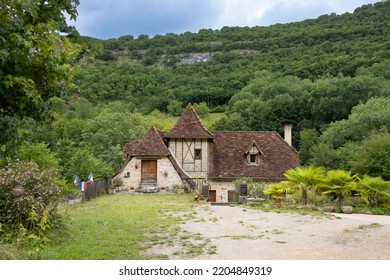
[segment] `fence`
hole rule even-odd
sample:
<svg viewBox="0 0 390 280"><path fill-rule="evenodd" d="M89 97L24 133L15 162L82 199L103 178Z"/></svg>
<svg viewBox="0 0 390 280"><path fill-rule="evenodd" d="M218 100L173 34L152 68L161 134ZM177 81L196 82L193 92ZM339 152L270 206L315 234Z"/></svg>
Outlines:
<svg viewBox="0 0 390 280"><path fill-rule="evenodd" d="M199 188L202 188L203 184L206 182L205 178L182 178L182 181L185 183L187 191L191 191L195 190Z"/></svg>
<svg viewBox="0 0 390 280"><path fill-rule="evenodd" d="M99 195L103 193L107 193L109 188L111 184L111 178L104 178L106 179L101 179L97 180L92 183L88 183L87 186L86 190L84 192L84 199L87 200L88 200L95 196Z"/></svg>

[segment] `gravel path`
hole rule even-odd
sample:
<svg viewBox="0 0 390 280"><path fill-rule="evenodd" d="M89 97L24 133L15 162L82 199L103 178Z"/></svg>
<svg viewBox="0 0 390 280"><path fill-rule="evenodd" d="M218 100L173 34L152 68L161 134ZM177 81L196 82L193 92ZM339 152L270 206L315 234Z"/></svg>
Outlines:
<svg viewBox="0 0 390 280"><path fill-rule="evenodd" d="M212 245L216 246L216 254L205 254L195 257L195 259L206 260L210 259L221 260L252 260L257 259L280 260L362 260L369 259L373 260L390 259L390 216L381 216L354 214L336 214L321 216L304 215L293 213L281 213L269 212L239 207L200 205L195 208L195 218L189 220L179 226L185 231L200 235L209 240Z"/></svg>

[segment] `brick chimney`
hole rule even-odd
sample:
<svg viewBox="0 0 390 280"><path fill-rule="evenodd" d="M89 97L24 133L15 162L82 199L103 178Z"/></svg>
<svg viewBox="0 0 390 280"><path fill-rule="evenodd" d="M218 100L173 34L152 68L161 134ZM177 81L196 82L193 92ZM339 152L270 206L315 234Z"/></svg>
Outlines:
<svg viewBox="0 0 390 280"><path fill-rule="evenodd" d="M292 127L293 127L291 123L286 123L284 126L284 139L291 147L292 145Z"/></svg>

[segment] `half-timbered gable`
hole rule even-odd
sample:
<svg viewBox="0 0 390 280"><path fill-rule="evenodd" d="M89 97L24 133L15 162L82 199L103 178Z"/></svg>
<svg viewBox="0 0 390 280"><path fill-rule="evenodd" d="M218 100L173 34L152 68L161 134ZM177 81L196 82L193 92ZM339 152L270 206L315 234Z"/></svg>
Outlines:
<svg viewBox="0 0 390 280"><path fill-rule="evenodd" d="M209 142L213 139L213 135L205 128L191 105L189 105L183 113L172 130L164 135L167 141L170 151L184 171L196 178L207 178L208 171L209 151Z"/></svg>

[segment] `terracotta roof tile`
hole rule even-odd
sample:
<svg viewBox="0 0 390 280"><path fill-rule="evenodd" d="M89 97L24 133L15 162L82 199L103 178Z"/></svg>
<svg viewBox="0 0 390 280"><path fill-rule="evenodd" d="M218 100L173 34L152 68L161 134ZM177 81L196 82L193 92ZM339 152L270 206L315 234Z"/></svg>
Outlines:
<svg viewBox="0 0 390 280"><path fill-rule="evenodd" d="M165 138L209 138L207 139L213 138L213 135L205 128L192 106L188 104L187 108L176 123L172 130L165 134Z"/></svg>
<svg viewBox="0 0 390 280"><path fill-rule="evenodd" d="M133 150L131 155L134 156L167 156L171 154L162 139L160 132L155 128L153 127L149 129L149 130L145 135L144 137Z"/></svg>
<svg viewBox="0 0 390 280"><path fill-rule="evenodd" d="M138 145L139 141L130 141L125 144L124 151L126 155L127 156L131 155L136 146Z"/></svg>
<svg viewBox="0 0 390 280"><path fill-rule="evenodd" d="M284 177L284 172L291 168L295 168L299 165L299 161L296 151L287 144L277 132L259 132L213 132L214 137L214 141L210 146L210 167L209 174L210 178L229 178L248 177L272 179L280 179ZM248 147L254 144L261 150L258 164L249 164L247 159Z"/></svg>

